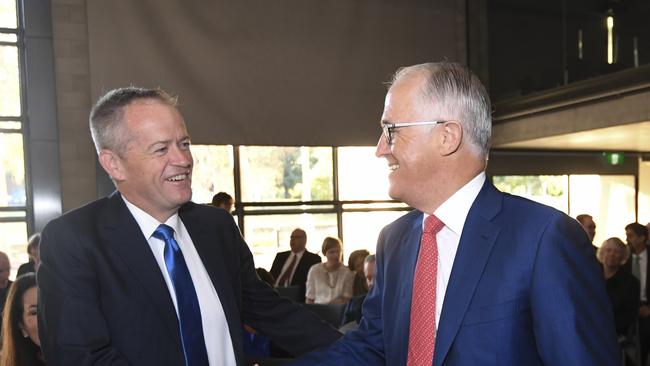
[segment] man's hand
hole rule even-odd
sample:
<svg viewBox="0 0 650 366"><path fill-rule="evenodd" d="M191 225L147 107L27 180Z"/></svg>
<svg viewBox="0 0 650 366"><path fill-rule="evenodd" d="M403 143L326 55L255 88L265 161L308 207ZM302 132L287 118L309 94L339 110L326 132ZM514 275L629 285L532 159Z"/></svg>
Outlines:
<svg viewBox="0 0 650 366"><path fill-rule="evenodd" d="M639 316L643 318L650 316L650 306L646 305L642 305L639 309Z"/></svg>

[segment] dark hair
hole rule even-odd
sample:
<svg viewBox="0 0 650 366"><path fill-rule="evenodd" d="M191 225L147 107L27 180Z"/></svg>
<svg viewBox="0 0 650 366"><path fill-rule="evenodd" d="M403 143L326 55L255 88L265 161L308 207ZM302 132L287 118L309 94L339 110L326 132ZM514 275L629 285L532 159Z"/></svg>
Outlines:
<svg viewBox="0 0 650 366"><path fill-rule="evenodd" d="M123 122L125 107L137 100L154 100L175 107L177 104L177 99L161 89L147 89L130 86L112 90L102 96L92 108L89 119L91 133L97 152L103 149L110 149L121 155L127 147L129 140L125 135L127 134L120 128Z"/></svg>
<svg viewBox="0 0 650 366"><path fill-rule="evenodd" d="M635 223L628 224L625 228L625 230L630 230L634 232L637 236L643 236L647 242L648 238L648 228L645 226L637 222L633 222Z"/></svg>
<svg viewBox="0 0 650 366"><path fill-rule="evenodd" d="M352 252L349 256L348 261L348 267L351 271L355 271L356 269L354 268L355 264L359 258L364 259L370 254L368 250L364 249L359 249L361 250L356 250Z"/></svg>
<svg viewBox="0 0 650 366"><path fill-rule="evenodd" d="M22 323L24 310L22 298L24 294L30 289L36 287L36 278L34 273L27 273L16 278L15 282L11 286L8 292L3 314L2 333L2 359L0 366L23 366L40 365L43 363L39 359L40 347L32 342L31 338L23 336L20 327Z"/></svg>
<svg viewBox="0 0 650 366"><path fill-rule="evenodd" d="M593 217L591 215L587 214L581 214L576 216L576 219L579 223L584 224L584 221L587 219L593 219Z"/></svg>
<svg viewBox="0 0 650 366"><path fill-rule="evenodd" d="M275 282L275 277L274 279L273 275L263 268L259 267L260 268L256 268L256 272L259 278L266 283L273 287Z"/></svg>
<svg viewBox="0 0 650 366"><path fill-rule="evenodd" d="M27 247L27 251L29 254L31 250L39 250L41 237L40 233L35 233L29 238Z"/></svg>
<svg viewBox="0 0 650 366"><path fill-rule="evenodd" d="M212 206L218 207L222 204L225 203L229 203L233 200L232 196L225 192L219 192L213 196L212 201Z"/></svg>

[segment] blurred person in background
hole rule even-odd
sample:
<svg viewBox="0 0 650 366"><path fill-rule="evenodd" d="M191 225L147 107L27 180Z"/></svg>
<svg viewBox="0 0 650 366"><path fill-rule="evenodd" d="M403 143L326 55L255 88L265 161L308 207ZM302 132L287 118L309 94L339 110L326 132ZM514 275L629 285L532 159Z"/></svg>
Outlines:
<svg viewBox="0 0 650 366"><path fill-rule="evenodd" d="M594 221L592 216L588 214L581 214L575 217L577 221L578 221L585 231L596 252L599 248L592 244L596 233L596 225Z"/></svg>
<svg viewBox="0 0 650 366"><path fill-rule="evenodd" d="M41 237L40 233L36 233L31 236L28 241L27 250L29 257L29 261L21 265L18 270L17 276L28 273L35 273L40 263L40 256L39 252L40 242Z"/></svg>
<svg viewBox="0 0 650 366"><path fill-rule="evenodd" d="M306 293L306 303L311 304L346 304L352 297L352 292L354 277L354 273L342 264L342 244L338 238L328 237L323 240L322 251L327 258L327 262L313 265L309 271L307 278Z"/></svg>
<svg viewBox="0 0 650 366"><path fill-rule="evenodd" d="M598 251L597 256L603 267L603 271L606 282L606 290L611 302L614 315L616 330L618 335L625 335L630 327L637 318L640 301L639 297L640 285L638 279L629 272L621 268L629 257L630 253L629 249L619 238L613 237L604 241Z"/></svg>
<svg viewBox="0 0 650 366"><path fill-rule="evenodd" d="M13 282L9 279L11 268L10 260L6 253L0 251L0 314L2 313L9 291ZM2 324L1 317L0 318L0 328Z"/></svg>
<svg viewBox="0 0 650 366"><path fill-rule="evenodd" d="M213 196L211 205L215 207L223 208L225 210L229 213L231 213L233 205L234 205L234 200L232 196L225 192L219 192Z"/></svg>
<svg viewBox="0 0 650 366"><path fill-rule="evenodd" d="M356 250L351 253L348 260L348 267L355 275L353 283L353 296L359 296L367 294L368 290L368 286L364 272L364 260L370 253L364 249L359 249L361 250Z"/></svg>
<svg viewBox="0 0 650 366"><path fill-rule="evenodd" d="M3 314L2 343L0 366L36 366L45 365L40 346L37 321L37 309L38 297L35 274L29 273L18 277L9 291L7 298L6 310Z"/></svg>

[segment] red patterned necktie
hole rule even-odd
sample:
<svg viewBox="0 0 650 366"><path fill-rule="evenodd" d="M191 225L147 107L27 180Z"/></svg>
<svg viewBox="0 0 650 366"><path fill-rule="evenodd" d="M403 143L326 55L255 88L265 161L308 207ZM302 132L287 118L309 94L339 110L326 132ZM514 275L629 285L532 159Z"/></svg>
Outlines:
<svg viewBox="0 0 650 366"><path fill-rule="evenodd" d="M411 306L407 366L432 366L435 344L436 322L436 292L438 261L438 252L436 234L445 226L437 217L430 215L425 220L415 271L413 283Z"/></svg>
<svg viewBox="0 0 650 366"><path fill-rule="evenodd" d="M290 278L297 261L297 255L293 254L293 258L289 265L289 266L285 272L283 273L278 282L278 286L281 287L288 287L290 284Z"/></svg>

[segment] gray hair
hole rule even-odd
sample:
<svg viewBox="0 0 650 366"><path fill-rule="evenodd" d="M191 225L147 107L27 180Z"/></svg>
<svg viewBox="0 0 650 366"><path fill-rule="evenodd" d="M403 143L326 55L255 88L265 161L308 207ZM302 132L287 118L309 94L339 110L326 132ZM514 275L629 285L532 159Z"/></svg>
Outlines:
<svg viewBox="0 0 650 366"><path fill-rule="evenodd" d="M137 100L154 100L175 107L177 106L177 98L158 88L154 89L148 89L131 86L112 90L103 95L92 108L89 119L91 134L97 152L103 149L109 149L115 151L120 157L126 149L129 139L126 135L126 131L120 128L123 122L125 107Z"/></svg>
<svg viewBox="0 0 650 366"><path fill-rule="evenodd" d="M492 118L491 113L491 105L488 93L478 77L466 67L457 63L445 62L427 63L401 68L394 75L389 85L393 84L402 78L418 74L427 78L422 91L423 102L433 105L446 115L442 118L457 120L468 134L470 143L476 148L480 157L487 158L490 147Z"/></svg>
<svg viewBox="0 0 650 366"><path fill-rule="evenodd" d="M370 263L372 262L376 262L376 255L374 254L373 254L366 256L366 258L364 260L364 264Z"/></svg>

